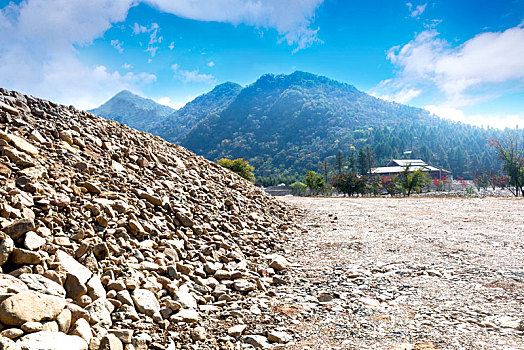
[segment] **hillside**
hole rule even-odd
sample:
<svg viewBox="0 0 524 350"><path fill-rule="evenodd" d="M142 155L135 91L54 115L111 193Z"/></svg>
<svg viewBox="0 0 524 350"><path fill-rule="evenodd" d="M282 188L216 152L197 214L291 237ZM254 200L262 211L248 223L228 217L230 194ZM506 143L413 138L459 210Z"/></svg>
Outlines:
<svg viewBox="0 0 524 350"><path fill-rule="evenodd" d="M149 128L144 130L150 132L163 138L168 141L179 144L191 130L202 120L209 116L219 112L231 103L242 89L241 86L235 83L228 82L216 86L213 90L196 98L192 101L188 103L182 108L167 116L159 122Z"/></svg>
<svg viewBox="0 0 524 350"><path fill-rule="evenodd" d="M368 145L376 152L378 165L392 158L400 158L405 150L413 150L413 156L422 158L431 163L451 170L457 175L472 177L475 172L498 169L499 163L494 153L489 147L487 139L501 133L495 130L487 130L437 118L424 110L382 100L371 96L350 85L305 72L296 72L289 75L265 75L253 84L244 88L231 104L220 113L209 116L195 127L181 143L196 153L213 160L225 157L233 158L242 157L247 159L255 166L256 176L301 175L308 169L318 170L325 158L330 164L339 149L347 157L355 151Z"/></svg>
<svg viewBox="0 0 524 350"><path fill-rule="evenodd" d="M153 100L141 97L126 90L123 90L99 107L88 111L94 114L126 125L135 129L145 131L149 128L151 124L159 122L176 110L169 107L159 104Z"/></svg>
<svg viewBox="0 0 524 350"><path fill-rule="evenodd" d="M244 348L255 341L269 345L266 336L283 317L275 315L267 306L255 313L252 305L262 305L275 296L275 285L284 279L288 265L284 257L277 255L282 239L294 232L293 213L288 207L235 174L185 149L148 134L76 109L0 88L0 213L0 347L7 349L111 349L222 348ZM249 322L250 328L235 328L238 322ZM236 321L241 311L243 320Z"/></svg>
<svg viewBox="0 0 524 350"><path fill-rule="evenodd" d="M353 86L306 72L295 72L288 75L264 75L254 83L243 88L233 82L219 85L209 92L188 103L185 107L154 123L143 124L139 129L150 132L172 142L183 145L194 152L211 160L223 158L246 158L255 168L255 175L266 183L277 181L276 176L289 182L303 175L305 170L320 170L325 159L331 168L336 154L341 151L346 158L345 167L350 167L348 160L361 148L370 146L376 154L377 165L381 165L393 158L400 158L407 149L413 151L412 157L423 159L430 164L451 170L455 175L472 178L479 173L491 171L500 172L500 163L487 140L493 137L500 137L502 132L495 129L485 129L438 118L425 110L382 100L360 91Z"/></svg>

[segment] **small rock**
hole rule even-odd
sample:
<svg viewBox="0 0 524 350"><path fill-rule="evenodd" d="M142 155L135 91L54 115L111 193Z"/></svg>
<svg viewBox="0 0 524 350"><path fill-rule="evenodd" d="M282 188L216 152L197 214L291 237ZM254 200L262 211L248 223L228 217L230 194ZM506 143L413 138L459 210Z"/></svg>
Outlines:
<svg viewBox="0 0 524 350"><path fill-rule="evenodd" d="M292 340L292 336L287 333L283 332L275 331L271 331L268 335L268 340L274 342L282 344L287 343Z"/></svg>
<svg viewBox="0 0 524 350"><path fill-rule="evenodd" d="M268 266L278 271L286 270L290 265L288 261L282 256L277 254Z"/></svg>
<svg viewBox="0 0 524 350"><path fill-rule="evenodd" d="M132 297L135 304L139 312L141 312L151 317L154 314L160 311L160 305L154 293L148 290L142 289L136 289L133 293Z"/></svg>
<svg viewBox="0 0 524 350"><path fill-rule="evenodd" d="M100 343L99 350L123 350L123 345L122 343L114 334L108 333L102 339Z"/></svg>
<svg viewBox="0 0 524 350"><path fill-rule="evenodd" d="M256 348L260 348L264 349L272 347L271 346L268 342L266 337L259 335L248 335L244 337L243 341L248 344L251 345Z"/></svg>
<svg viewBox="0 0 524 350"><path fill-rule="evenodd" d="M240 324L242 325L236 325L229 328L227 332L228 332L229 335L236 338L241 336L247 328L247 325Z"/></svg>
<svg viewBox="0 0 524 350"><path fill-rule="evenodd" d="M199 314L196 310L192 309L181 309L178 313L172 316L171 317L172 320L177 322L194 323L198 322L200 318Z"/></svg>
<svg viewBox="0 0 524 350"><path fill-rule="evenodd" d="M205 341L207 336L207 333L204 327L198 326L192 330L190 335L192 340L195 341Z"/></svg>
<svg viewBox="0 0 524 350"><path fill-rule="evenodd" d="M0 232L0 266L4 265L8 259L14 248L14 244L13 239L9 236L2 232Z"/></svg>
<svg viewBox="0 0 524 350"><path fill-rule="evenodd" d="M24 241L24 246L29 250L35 251L36 250L40 249L46 242L46 240L38 235L37 233L33 231L29 231L28 233L27 231Z"/></svg>

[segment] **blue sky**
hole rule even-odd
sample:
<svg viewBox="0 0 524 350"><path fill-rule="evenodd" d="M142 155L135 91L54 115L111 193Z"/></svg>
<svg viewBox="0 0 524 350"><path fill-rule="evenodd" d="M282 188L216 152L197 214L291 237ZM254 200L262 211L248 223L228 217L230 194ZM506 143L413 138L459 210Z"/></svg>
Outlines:
<svg viewBox="0 0 524 350"><path fill-rule="evenodd" d="M248 85L265 73L288 73L300 69L352 84L378 97L427 109L441 116L469 123L499 127L524 125L524 0L490 1L430 1L270 0L41 0L10 1L0 0L0 86L86 108L96 107L123 88L177 108L226 80Z"/></svg>

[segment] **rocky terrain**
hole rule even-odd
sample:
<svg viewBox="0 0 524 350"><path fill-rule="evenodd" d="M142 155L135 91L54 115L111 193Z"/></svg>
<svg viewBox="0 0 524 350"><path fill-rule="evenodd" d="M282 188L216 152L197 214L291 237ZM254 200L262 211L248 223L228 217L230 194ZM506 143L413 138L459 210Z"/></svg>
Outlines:
<svg viewBox="0 0 524 350"><path fill-rule="evenodd" d="M392 350L471 349L524 350L524 261L523 224L524 200L511 198L313 198L283 197L285 201L303 209L298 221L304 226L303 234L292 236L286 247L293 270L287 284L278 288L282 301L277 310L290 316L288 332L294 336L294 342L286 349L383 349Z"/></svg>
<svg viewBox="0 0 524 350"><path fill-rule="evenodd" d="M155 137L76 109L15 92L0 89L0 317L0 349L237 349L247 347L267 347L290 342L291 336L280 329L272 313L276 285L283 283L287 260L278 253L283 239L294 231L292 210L238 176L186 150Z"/></svg>

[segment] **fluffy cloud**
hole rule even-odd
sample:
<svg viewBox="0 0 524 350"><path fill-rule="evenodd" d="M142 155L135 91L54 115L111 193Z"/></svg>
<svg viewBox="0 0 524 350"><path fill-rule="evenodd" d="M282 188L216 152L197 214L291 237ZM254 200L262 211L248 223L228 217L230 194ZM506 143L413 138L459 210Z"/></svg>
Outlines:
<svg viewBox="0 0 524 350"><path fill-rule="evenodd" d="M19 2L10 2L0 10L0 86L40 96L66 104L73 103L82 108L94 107L121 89L139 90L140 85L149 84L157 79L150 74L129 72L123 75L116 71L110 71L102 64L91 66L85 64L78 58L78 48L92 44L94 40L103 37L104 33L117 23L125 21L130 8L140 2L145 2L163 11L185 18L206 21L216 21L238 24L242 23L261 28L274 28L291 45L302 48L316 42L316 30L309 29L315 10L324 0L224 0L218 1L190 0L26 0ZM154 57L162 40L158 27L146 27L134 22L132 29L135 35L149 33L149 42L146 50ZM197 70L190 71L180 70L177 78L187 82L210 82L215 79L212 75L202 74ZM120 41L114 39L111 43L120 53L123 49ZM172 42L170 49L175 48Z"/></svg>
<svg viewBox="0 0 524 350"><path fill-rule="evenodd" d="M461 110L456 108L444 106L429 105L424 107L428 111L440 117L469 124L480 126L489 126L501 129L506 128L513 128L524 125L524 114L499 114L495 115L489 114L485 115L479 114L467 115Z"/></svg>
<svg viewBox="0 0 524 350"><path fill-rule="evenodd" d="M178 64L173 64L171 67L174 73L174 78L182 81L186 83L192 82L193 83L212 83L215 81L215 77L210 74L203 74L199 73L199 69L191 70L185 70L180 68Z"/></svg>
<svg viewBox="0 0 524 350"><path fill-rule="evenodd" d="M447 104L456 107L471 105L497 97L498 93L514 87L515 82L522 82L524 78L524 25L520 25L501 32L488 32L482 33L456 47L439 37L439 33L434 30L424 31L417 35L414 40L403 46L393 47L386 56L396 68L396 74L395 78L384 81L373 90L377 95L393 96L403 90L419 90L426 91L432 88L436 88L443 94Z"/></svg>
<svg viewBox="0 0 524 350"><path fill-rule="evenodd" d="M310 27L315 11L324 0L223 0L219 1L197 0L145 0L150 4L165 12L171 13L177 16L202 21L213 21L231 23L236 25L242 23L262 28L272 28L276 29L284 41L291 45L296 45L296 49L303 49L318 41L317 34L318 29L311 29Z"/></svg>
<svg viewBox="0 0 524 350"><path fill-rule="evenodd" d="M0 10L0 82L0 86L44 97L66 104L74 103L81 108L89 108L97 105L121 89L139 86L155 81L156 77L150 74L129 72L123 76L118 71L111 72L103 65L89 66L81 62L77 56L77 48L90 44L97 38L101 37L113 24L124 20L133 1L129 0L29 0L18 4L12 3ZM117 49L121 48L121 43L117 41L112 43Z"/></svg>

